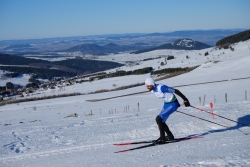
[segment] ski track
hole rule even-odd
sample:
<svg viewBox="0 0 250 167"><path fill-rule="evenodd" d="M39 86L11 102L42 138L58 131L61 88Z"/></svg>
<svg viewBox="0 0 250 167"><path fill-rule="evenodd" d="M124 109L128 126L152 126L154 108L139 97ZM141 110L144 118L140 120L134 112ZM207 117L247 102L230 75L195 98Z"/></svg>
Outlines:
<svg viewBox="0 0 250 167"><path fill-rule="evenodd" d="M137 150L126 153L113 154L113 152L130 147L116 147L111 144L123 141L137 141L154 139L158 137L158 132L152 115L156 115L159 111L150 109L144 113L122 113L111 116L110 115L102 116L94 116L98 118L91 118L82 120L82 117L76 118L72 118L63 121L64 126L55 121L52 125L46 126L41 126L42 122L35 122L36 126L29 126L29 124L21 129L18 129L18 125L12 126L15 127L1 134L3 141L11 137L10 142L2 146L1 150L0 166L11 166L19 162L23 166L32 166L31 164L38 161L41 166L46 166L50 163L54 164L59 163L61 158L72 158L75 162L70 161L60 166L66 166L71 162L77 166L99 166L108 161L106 165L114 166L118 165L127 166L123 159L139 166L150 166L155 164L155 157L159 158L160 166L164 166L165 161L168 165L179 166L220 166L238 164L241 166L248 165L250 160L246 155L250 154L249 136L243 134L241 131L250 131L245 127L230 130L192 118L183 120L184 116L176 113L168 120L171 128L180 137L191 135L203 135L203 138L177 143L166 144L165 146L159 146ZM250 102L237 102L231 104L227 112L223 108L228 106L223 104L216 106L217 112L227 117L236 118L233 114L239 110L246 111L250 109ZM183 111L202 116L205 114L191 108L182 108ZM177 155L185 159L176 164L176 160L170 160ZM213 120L211 116L210 121L218 121L219 119L220 123L231 123L218 118ZM79 161L81 156L88 157L87 160ZM90 163L94 159L98 159L94 165ZM223 156L220 154L216 155L215 152L223 152ZM146 158L146 162L140 159L142 156ZM231 153L231 147L237 148ZM134 126L125 126L132 123ZM248 113L240 113L243 116ZM170 151L171 157L167 156ZM111 159L115 157L115 161ZM188 159L189 163L185 163Z"/></svg>

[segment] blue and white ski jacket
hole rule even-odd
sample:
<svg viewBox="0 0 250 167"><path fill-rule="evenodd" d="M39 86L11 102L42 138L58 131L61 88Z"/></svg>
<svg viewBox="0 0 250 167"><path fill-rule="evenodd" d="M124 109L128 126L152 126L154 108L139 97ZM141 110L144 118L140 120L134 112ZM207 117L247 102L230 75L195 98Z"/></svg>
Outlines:
<svg viewBox="0 0 250 167"><path fill-rule="evenodd" d="M177 99L174 94L175 90L175 89L172 88L165 85L159 84L155 84L154 88L151 92L155 94L155 96L164 101L164 104L162 109L159 115L162 119L162 122L165 122L170 115L171 114L176 111L179 106L178 100Z"/></svg>
<svg viewBox="0 0 250 167"><path fill-rule="evenodd" d="M155 84L154 88L151 92L155 94L155 96L159 98L160 99L161 99L166 103L170 103L175 101L176 99L175 95L174 94L175 90L172 88L165 85L159 84Z"/></svg>

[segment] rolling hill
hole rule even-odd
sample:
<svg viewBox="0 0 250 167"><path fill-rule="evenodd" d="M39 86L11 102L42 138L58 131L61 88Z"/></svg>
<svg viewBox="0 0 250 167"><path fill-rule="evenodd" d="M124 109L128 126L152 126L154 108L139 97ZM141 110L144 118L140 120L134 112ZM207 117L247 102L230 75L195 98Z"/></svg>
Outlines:
<svg viewBox="0 0 250 167"><path fill-rule="evenodd" d="M175 41L171 43L164 44L159 46L148 49L140 50L131 53L135 53L135 54L147 52L155 50L169 49L176 50L199 50L211 47L211 46L197 41L191 40L193 39L183 38L185 39L180 39Z"/></svg>
<svg viewBox="0 0 250 167"><path fill-rule="evenodd" d="M83 54L100 55L106 55L111 53L113 54L121 52L130 51L147 48L149 48L149 47L146 43L146 45L136 43L135 45L118 45L113 43L109 43L107 44L102 46L95 44L84 44L76 46L63 51L70 52L80 52Z"/></svg>

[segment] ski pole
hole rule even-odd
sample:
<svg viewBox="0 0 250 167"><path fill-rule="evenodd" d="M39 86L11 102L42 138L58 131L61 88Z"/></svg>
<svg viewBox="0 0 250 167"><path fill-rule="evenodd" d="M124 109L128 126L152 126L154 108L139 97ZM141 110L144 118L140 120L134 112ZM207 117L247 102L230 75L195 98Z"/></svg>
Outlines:
<svg viewBox="0 0 250 167"><path fill-rule="evenodd" d="M213 115L223 118L236 123L246 126L250 127L250 126L236 121L230 119L219 115L218 114L212 113L208 111L195 107L191 105L189 106L191 107L201 111L206 112Z"/></svg>
<svg viewBox="0 0 250 167"><path fill-rule="evenodd" d="M215 122L210 121L196 116L185 113L180 111L175 111L189 116L190 116L195 118L209 122L215 124L228 128L231 128L228 126L222 125Z"/></svg>

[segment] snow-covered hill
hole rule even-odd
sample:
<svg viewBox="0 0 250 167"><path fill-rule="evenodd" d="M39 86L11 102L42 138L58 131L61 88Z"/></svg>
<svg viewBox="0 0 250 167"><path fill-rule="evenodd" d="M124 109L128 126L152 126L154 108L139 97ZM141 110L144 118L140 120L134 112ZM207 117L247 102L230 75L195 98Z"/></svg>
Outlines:
<svg viewBox="0 0 250 167"><path fill-rule="evenodd" d="M170 43L173 45L184 47L190 48L194 47L198 47L196 46L197 44L195 43L197 42L191 39L180 39L182 40L177 40L177 41Z"/></svg>
<svg viewBox="0 0 250 167"><path fill-rule="evenodd" d="M200 135L204 138L158 146L116 154L114 152L134 146L113 147L114 143L155 139L160 135L154 119L160 111L163 103L150 92L95 102L85 101L91 99L99 99L139 92L147 90L143 85L129 89L104 93L61 98L0 106L0 113L0 166L6 167L19 166L56 166L60 167L91 166L174 166L250 166L250 134L250 127L242 127L240 124L215 116L214 120L211 115L189 107L181 107L177 110L223 125L232 127L229 129L176 112L170 116L167 122L175 137L182 137L196 135ZM168 50L156 51L137 55L121 54L105 56L99 59L121 62L140 62L139 65L122 67L118 70L128 70L151 66L156 69L170 67L183 67L200 66L191 72L158 82L175 87L183 85L225 80L221 82L179 87L177 88L187 96L192 105L210 111L209 102L214 104L214 113L245 124L250 124L250 104L249 100L250 84L250 64L249 49L250 41L234 44L235 51L227 50L216 50L212 48L196 51L182 51ZM61 93L78 92L84 93L104 89L112 89L115 85L119 86L139 83L143 83L148 74L144 75L129 76L105 79L92 82L73 85L68 87L63 91L56 90L55 92L45 91L36 96L52 95ZM144 59L169 54L174 55L175 59L168 61L166 65L160 66L160 62L166 60L162 58L149 61L140 61ZM77 117L64 118L73 113L77 113ZM227 102L224 100L227 92ZM204 57L205 52L210 54ZM247 100L244 98L247 91ZM237 80L237 78L247 78ZM188 54L189 59L185 58ZM115 71L116 69L107 71Z"/></svg>

